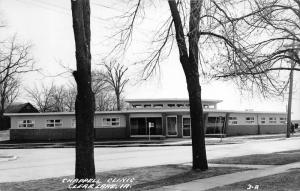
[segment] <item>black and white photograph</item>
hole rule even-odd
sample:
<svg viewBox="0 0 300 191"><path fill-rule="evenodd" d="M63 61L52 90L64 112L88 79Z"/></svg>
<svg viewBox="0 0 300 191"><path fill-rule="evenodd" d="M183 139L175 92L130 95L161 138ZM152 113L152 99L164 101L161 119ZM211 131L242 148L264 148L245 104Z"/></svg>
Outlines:
<svg viewBox="0 0 300 191"><path fill-rule="evenodd" d="M103 191L233 191L251 190L258 191L296 191L300 189L300 0L4 0L0 0L0 191L66 191L70 190Z"/></svg>

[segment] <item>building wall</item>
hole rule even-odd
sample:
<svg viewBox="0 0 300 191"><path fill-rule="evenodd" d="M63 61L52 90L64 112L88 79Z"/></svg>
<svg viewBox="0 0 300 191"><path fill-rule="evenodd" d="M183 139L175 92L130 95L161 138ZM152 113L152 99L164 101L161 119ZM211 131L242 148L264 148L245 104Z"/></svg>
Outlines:
<svg viewBox="0 0 300 191"><path fill-rule="evenodd" d="M19 129L13 128L11 129L10 130L10 140L19 141L38 141L42 140L46 141L61 140L75 140L75 129L73 128L59 128L61 129L53 128L43 128L37 129L39 128L31 129Z"/></svg>
<svg viewBox="0 0 300 191"><path fill-rule="evenodd" d="M75 115L59 115L55 116L11 116L11 122L10 139L13 140L75 140L75 127L72 127L73 120L75 119ZM124 138L128 137L127 133L126 124L126 120L125 115L117 114L108 115L103 115L95 114L95 139L114 139ZM120 118L120 125L116 127L104 126L103 122L103 118L107 118L108 117L115 117ZM53 119L58 119L62 120L62 126L60 127L52 128L46 127L46 120L50 120ZM36 126L32 128L20 128L18 123L23 120L34 120Z"/></svg>
<svg viewBox="0 0 300 191"><path fill-rule="evenodd" d="M258 126L256 125L229 125L227 129L227 131L226 135L228 136L249 135L253 135L258 134Z"/></svg>
<svg viewBox="0 0 300 191"><path fill-rule="evenodd" d="M75 127L72 127L75 118L74 114L40 115L27 116L11 116L11 140L75 140ZM109 112L104 114L95 114L95 135L96 139L113 139L130 138L130 118L135 117L161 117L162 119L163 136L167 136L167 128L166 120L168 116L177 116L177 136L171 136L174 137L182 137L182 117L189 117L189 112L146 113L122 113L118 114ZM243 135L267 134L272 133L284 133L286 128L286 124L280 123L279 119L287 116L283 114L273 114L237 113L230 113L229 117L237 117L237 124L228 123L227 132L224 133L228 136ZM35 128L21 128L18 126L18 122L24 120L30 120L34 120L35 124ZM103 122L103 118L119 118L119 126L105 126ZM46 120L51 119L53 120L58 119L62 120L62 126L54 128L46 127ZM222 116L226 116L226 112L208 112L208 116L213 117ZM246 117L254 117L254 123L246 123ZM276 123L274 124L269 122L269 117L276 117ZM262 118L265 118L265 123L262 123Z"/></svg>
<svg viewBox="0 0 300 191"><path fill-rule="evenodd" d="M244 114L234 113L229 115L229 117L237 117L237 124L233 124L229 123L226 134L228 135L226 136L245 135L265 134L269 134L284 133L286 128L286 124L280 122L280 118L286 118L286 115L282 114L271 114L273 113L265 114ZM246 117L253 117L255 122L250 124L246 122ZM270 123L269 117L276 118L276 123Z"/></svg>
<svg viewBox="0 0 300 191"><path fill-rule="evenodd" d="M269 134L284 133L286 132L286 127L287 129L286 125L260 125L260 134Z"/></svg>

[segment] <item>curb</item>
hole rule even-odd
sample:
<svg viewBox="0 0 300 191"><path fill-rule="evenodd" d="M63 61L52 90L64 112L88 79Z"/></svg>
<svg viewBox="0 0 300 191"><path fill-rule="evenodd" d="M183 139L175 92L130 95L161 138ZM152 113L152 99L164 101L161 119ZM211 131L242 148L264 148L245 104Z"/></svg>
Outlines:
<svg viewBox="0 0 300 191"><path fill-rule="evenodd" d="M193 144L191 143L182 143L178 144L166 143L162 144L160 143L138 144L133 143L131 144L95 144L94 147L97 148L109 148L128 147L157 147L176 146L190 146ZM15 144L6 145L4 144L0 144L0 149L29 149L48 148L75 148L75 144L35 144L31 145ZM220 142L210 143L206 143L206 145L218 145L231 144L235 144L242 143L239 141L230 142Z"/></svg>

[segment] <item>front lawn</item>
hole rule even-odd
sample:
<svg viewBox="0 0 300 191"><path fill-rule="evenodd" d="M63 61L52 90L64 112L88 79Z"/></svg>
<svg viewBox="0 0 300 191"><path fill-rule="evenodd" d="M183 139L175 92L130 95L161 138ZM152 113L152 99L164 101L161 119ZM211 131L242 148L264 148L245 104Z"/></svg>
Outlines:
<svg viewBox="0 0 300 191"><path fill-rule="evenodd" d="M289 151L279 152L267 154L261 154L249 155L238 157L230 157L219 159L209 160L210 163L223 164L240 164L261 165L282 165L300 161L300 150L292 150L294 151Z"/></svg>
<svg viewBox="0 0 300 191"><path fill-rule="evenodd" d="M163 186L182 183L190 181L197 179L206 178L219 175L237 172L245 170L250 170L244 168L226 167L222 167L210 168L206 171L198 171L198 172L191 170L191 165L159 165L161 166L146 167L121 170L109 172L97 173L97 179L102 181L104 184L108 179L117 178L115 179L125 178L130 179L134 178L134 180L131 188L127 190L144 190L162 187ZM60 177L58 178L53 178L20 182L6 183L0 183L0 190L11 191L19 190L52 191L59 191L66 190L70 183L61 183L64 178L68 179L72 179L72 177ZM127 189L112 189L115 190L125 190ZM105 190L104 188L99 190Z"/></svg>
<svg viewBox="0 0 300 191"><path fill-rule="evenodd" d="M283 191L295 191L300 189L300 169L294 169L287 172L279 174L264 177L253 179L246 181L240 182L225 186L221 187L217 187L212 189L207 190L209 191L235 191L248 190L269 191L274 191L278 190Z"/></svg>

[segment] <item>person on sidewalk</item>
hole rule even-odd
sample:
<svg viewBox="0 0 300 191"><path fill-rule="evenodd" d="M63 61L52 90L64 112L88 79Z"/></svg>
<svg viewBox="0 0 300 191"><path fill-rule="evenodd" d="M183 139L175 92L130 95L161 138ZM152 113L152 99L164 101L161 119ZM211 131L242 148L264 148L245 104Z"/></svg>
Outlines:
<svg viewBox="0 0 300 191"><path fill-rule="evenodd" d="M295 132L295 126L292 122L291 124L291 130L292 136Z"/></svg>

